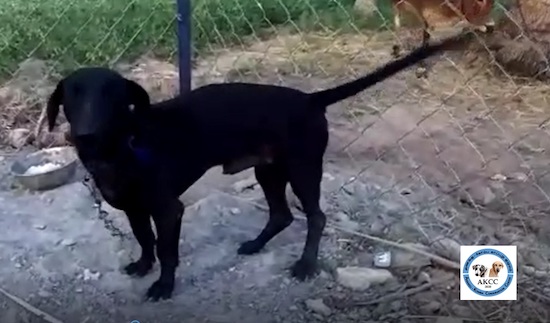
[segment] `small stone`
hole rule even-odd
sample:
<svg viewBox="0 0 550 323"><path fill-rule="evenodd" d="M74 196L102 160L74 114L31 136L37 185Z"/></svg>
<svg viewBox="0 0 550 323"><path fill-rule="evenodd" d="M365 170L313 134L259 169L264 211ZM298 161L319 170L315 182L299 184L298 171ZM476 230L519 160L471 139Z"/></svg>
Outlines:
<svg viewBox="0 0 550 323"><path fill-rule="evenodd" d="M492 176L491 175L491 180L498 181L503 181L507 180L507 177L501 174L496 174Z"/></svg>
<svg viewBox="0 0 550 323"><path fill-rule="evenodd" d="M86 281L92 280L94 281L99 279L101 275L101 273L99 272L95 272L95 273L86 268L83 273L83 280Z"/></svg>
<svg viewBox="0 0 550 323"><path fill-rule="evenodd" d="M342 212L338 212L333 216L335 221L340 222L345 222L350 220L347 214L346 214Z"/></svg>
<svg viewBox="0 0 550 323"><path fill-rule="evenodd" d="M241 213L239 212L241 212L239 208L231 208L230 211L231 214L236 215Z"/></svg>
<svg viewBox="0 0 550 323"><path fill-rule="evenodd" d="M289 307L289 310L292 311L297 311L298 310L297 306L293 305Z"/></svg>
<svg viewBox="0 0 550 323"><path fill-rule="evenodd" d="M374 234L381 234L384 230L386 226L385 225L382 220L378 219L376 219L371 223L370 227L370 231Z"/></svg>
<svg viewBox="0 0 550 323"><path fill-rule="evenodd" d="M394 268L414 268L423 267L427 266L431 264L431 260L424 256L411 252L404 250L397 249L393 253L392 262L391 266ZM403 243L407 246L418 250L427 251L428 249L425 245L417 243Z"/></svg>
<svg viewBox="0 0 550 323"><path fill-rule="evenodd" d="M75 241L72 239L64 239L60 241L60 244L63 246L72 246L76 245L76 241Z"/></svg>
<svg viewBox="0 0 550 323"><path fill-rule="evenodd" d="M469 308L471 307L455 304L451 306L451 309L454 315L459 316L457 317L470 318L472 315L472 310Z"/></svg>
<svg viewBox="0 0 550 323"><path fill-rule="evenodd" d="M40 230L44 230L47 226L43 224L38 224L34 226L35 229Z"/></svg>
<svg viewBox="0 0 550 323"><path fill-rule="evenodd" d="M528 176L525 173L517 172L513 174L512 173L512 178L514 178L514 179L522 182L526 182L528 180Z"/></svg>
<svg viewBox="0 0 550 323"><path fill-rule="evenodd" d="M533 275L536 271L536 269L534 267L525 265L526 266L522 266L523 273L524 273L528 275Z"/></svg>
<svg viewBox="0 0 550 323"><path fill-rule="evenodd" d="M429 283L431 282L431 278L429 274L425 272L421 272L418 277L418 281L422 283Z"/></svg>
<svg viewBox="0 0 550 323"><path fill-rule="evenodd" d="M37 295L44 298L48 298L52 296L52 294L51 293L44 290L42 290L38 291Z"/></svg>
<svg viewBox="0 0 550 323"><path fill-rule="evenodd" d="M331 181L335 179L335 177L329 173L324 172L322 176L324 180L325 179Z"/></svg>
<svg viewBox="0 0 550 323"><path fill-rule="evenodd" d="M322 299L309 299L305 301L306 307L313 312L321 314L325 316L329 316L332 312L332 310L325 304L324 303Z"/></svg>
<svg viewBox="0 0 550 323"><path fill-rule="evenodd" d="M19 269L23 267L24 266L20 263L15 263L14 267L15 265L15 268Z"/></svg>
<svg viewBox="0 0 550 323"><path fill-rule="evenodd" d="M15 148L21 148L30 142L31 133L30 130L22 128L18 128L10 131L9 132L7 136L7 140L9 144Z"/></svg>
<svg viewBox="0 0 550 323"><path fill-rule="evenodd" d="M83 289L81 288L76 288L75 291L77 293L82 293L83 291Z"/></svg>
<svg viewBox="0 0 550 323"><path fill-rule="evenodd" d="M388 281L394 277L388 270L382 269L376 269L360 267L343 267L336 269L337 275L337 281L342 285L353 290L362 291L367 289L373 284L382 284Z"/></svg>
<svg viewBox="0 0 550 323"><path fill-rule="evenodd" d="M493 191L488 187L477 185L469 188L467 191L469 195L464 194L463 199L466 201L470 201L469 196L471 197L476 204L483 206L487 206L497 198Z"/></svg>
<svg viewBox="0 0 550 323"><path fill-rule="evenodd" d="M392 256L391 252L387 251L388 252L381 252L374 255L374 257L373 262L375 267L386 268L390 266L392 262Z"/></svg>
<svg viewBox="0 0 550 323"><path fill-rule="evenodd" d="M426 304L422 305L419 309L421 313L425 315L429 315L433 314L439 310L441 309L441 303L440 303L436 301L431 301Z"/></svg>

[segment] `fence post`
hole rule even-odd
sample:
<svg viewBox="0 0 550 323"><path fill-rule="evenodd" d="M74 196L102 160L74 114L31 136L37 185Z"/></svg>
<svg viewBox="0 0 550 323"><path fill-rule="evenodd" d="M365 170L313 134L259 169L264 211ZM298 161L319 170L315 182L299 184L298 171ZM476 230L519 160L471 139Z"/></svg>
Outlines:
<svg viewBox="0 0 550 323"><path fill-rule="evenodd" d="M180 95L186 95L191 89L191 76L192 72L191 61L192 54L191 23L192 16L191 7L191 0L177 0L177 28L178 48Z"/></svg>

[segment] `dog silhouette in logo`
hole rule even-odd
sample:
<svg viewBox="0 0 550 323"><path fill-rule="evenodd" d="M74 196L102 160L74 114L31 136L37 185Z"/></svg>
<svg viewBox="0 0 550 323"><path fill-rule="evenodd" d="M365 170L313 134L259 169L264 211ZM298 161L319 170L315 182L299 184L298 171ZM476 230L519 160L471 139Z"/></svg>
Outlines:
<svg viewBox="0 0 550 323"><path fill-rule="evenodd" d="M472 268L474 271L475 276L480 277L485 277L485 276L487 272L488 268L483 265L479 264L476 264L472 266Z"/></svg>
<svg viewBox="0 0 550 323"><path fill-rule="evenodd" d="M502 262L497 260L498 261L493 262L492 266L489 272L489 277L498 277L499 272L503 269L504 265Z"/></svg>

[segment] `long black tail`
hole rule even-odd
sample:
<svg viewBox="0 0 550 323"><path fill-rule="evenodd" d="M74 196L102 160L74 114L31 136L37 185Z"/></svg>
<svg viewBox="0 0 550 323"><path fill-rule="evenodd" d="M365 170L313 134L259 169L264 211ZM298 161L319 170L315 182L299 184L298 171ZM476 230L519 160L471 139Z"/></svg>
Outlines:
<svg viewBox="0 0 550 323"><path fill-rule="evenodd" d="M444 50L451 45L464 39L469 33L464 33L457 36L450 37L430 45L418 48L405 56L389 63L369 74L358 79L338 86L330 89L324 90L310 94L313 105L324 109L328 106L352 96L381 81L382 81L406 68L419 62L426 58Z"/></svg>

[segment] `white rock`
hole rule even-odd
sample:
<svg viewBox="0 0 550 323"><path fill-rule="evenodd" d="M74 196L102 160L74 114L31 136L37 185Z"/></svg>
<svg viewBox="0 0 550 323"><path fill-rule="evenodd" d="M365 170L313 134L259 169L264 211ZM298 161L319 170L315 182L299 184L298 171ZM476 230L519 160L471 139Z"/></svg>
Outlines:
<svg viewBox="0 0 550 323"><path fill-rule="evenodd" d="M463 197L466 201L469 201L469 197L473 199L475 203L480 205L485 206L493 202L497 197L489 187L479 185L475 185L467 189L469 196L467 194L464 194Z"/></svg>
<svg viewBox="0 0 550 323"><path fill-rule="evenodd" d="M491 180L498 181L503 181L507 180L507 177L505 175L497 173L498 174L493 175L491 178Z"/></svg>
<svg viewBox="0 0 550 323"><path fill-rule="evenodd" d="M94 281L99 279L101 275L101 273L99 272L93 272L86 268L83 273L83 280L86 281L92 280Z"/></svg>
<svg viewBox="0 0 550 323"><path fill-rule="evenodd" d="M324 303L322 299L309 299L305 301L306 307L313 312L321 314L325 316L329 316L332 312L330 308L325 304Z"/></svg>
<svg viewBox="0 0 550 323"><path fill-rule="evenodd" d="M414 268L427 266L431 264L431 260L426 257L409 251L403 250L395 250L393 253L393 257L391 267L400 268ZM428 247L422 244L416 243L405 243L403 244L412 248L424 251L428 251Z"/></svg>
<svg viewBox="0 0 550 323"><path fill-rule="evenodd" d="M361 291L368 289L373 284L382 284L392 279L393 275L387 270L383 269L376 269L361 267L343 267L341 268L337 268L336 272L337 274L337 281L343 286L354 290Z"/></svg>

